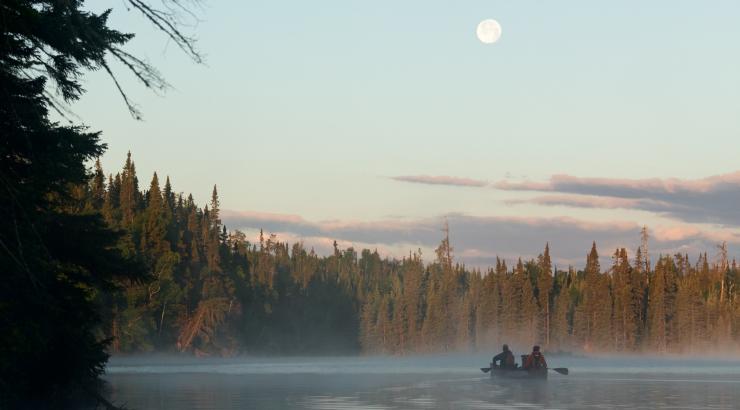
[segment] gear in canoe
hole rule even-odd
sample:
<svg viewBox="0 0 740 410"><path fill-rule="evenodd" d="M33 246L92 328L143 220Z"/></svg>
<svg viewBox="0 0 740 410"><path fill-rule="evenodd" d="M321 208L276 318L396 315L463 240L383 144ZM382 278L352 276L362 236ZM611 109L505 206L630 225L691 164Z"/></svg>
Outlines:
<svg viewBox="0 0 740 410"><path fill-rule="evenodd" d="M490 373L492 377L503 378L530 379L547 379L548 371L553 371L567 376L569 372L567 368L549 368L545 358L541 351L539 346L535 345L529 355L521 355L522 364L521 368L515 361L513 353L509 349L508 345L504 344L502 352L494 357L489 367L480 369L485 373Z"/></svg>

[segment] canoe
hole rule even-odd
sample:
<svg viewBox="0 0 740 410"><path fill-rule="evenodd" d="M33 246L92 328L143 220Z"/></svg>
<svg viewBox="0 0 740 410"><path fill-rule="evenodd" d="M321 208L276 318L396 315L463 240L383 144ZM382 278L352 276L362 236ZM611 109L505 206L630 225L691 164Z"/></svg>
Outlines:
<svg viewBox="0 0 740 410"><path fill-rule="evenodd" d="M490 374L492 378L509 379L547 379L548 375L547 369L538 369L526 370L522 368L509 369L501 368L497 368L493 367L495 368L491 368Z"/></svg>

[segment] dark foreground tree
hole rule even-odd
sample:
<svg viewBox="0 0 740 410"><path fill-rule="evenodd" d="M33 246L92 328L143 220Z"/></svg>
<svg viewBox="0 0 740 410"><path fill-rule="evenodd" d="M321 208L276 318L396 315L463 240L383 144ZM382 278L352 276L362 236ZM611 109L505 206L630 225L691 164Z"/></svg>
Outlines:
<svg viewBox="0 0 740 410"><path fill-rule="evenodd" d="M108 11L98 14L85 11L81 0L3 0L0 4L0 273L0 408L61 406L76 397L98 398L99 377L107 359L105 349L108 342L102 335L96 301L97 293L112 290L117 279L142 280L145 272L133 259L125 259L117 248L118 234L108 228L99 214L79 206L75 196L86 187L91 175L87 165L105 151L98 134L76 126L61 126L49 119L49 108L64 112L63 106L79 98L83 90L79 81L85 70L103 69L114 76L106 58L118 60L148 87L161 87L165 84L154 69L121 48L132 36L107 27ZM131 1L134 6L171 36L179 32L168 14L158 14L143 1ZM124 94L124 99L134 115L135 110ZM189 39L181 36L180 40L188 44Z"/></svg>

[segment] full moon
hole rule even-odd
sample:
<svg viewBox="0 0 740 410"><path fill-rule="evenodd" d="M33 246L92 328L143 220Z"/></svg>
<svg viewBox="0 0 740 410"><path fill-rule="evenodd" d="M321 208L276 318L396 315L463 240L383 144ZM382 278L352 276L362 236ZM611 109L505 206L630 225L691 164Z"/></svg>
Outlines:
<svg viewBox="0 0 740 410"><path fill-rule="evenodd" d="M502 30L501 26L496 20L492 19L487 19L480 22L477 27L476 32L477 37L482 43L487 44L492 44L498 41L501 36Z"/></svg>

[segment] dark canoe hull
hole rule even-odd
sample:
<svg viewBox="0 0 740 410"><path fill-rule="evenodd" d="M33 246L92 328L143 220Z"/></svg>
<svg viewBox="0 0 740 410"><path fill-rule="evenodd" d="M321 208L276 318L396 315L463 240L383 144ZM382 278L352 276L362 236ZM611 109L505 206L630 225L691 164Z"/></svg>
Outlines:
<svg viewBox="0 0 740 410"><path fill-rule="evenodd" d="M548 375L547 369L525 370L520 368L514 369L504 369L492 368L490 372L492 378L507 379L518 379L516 380L525 379L523 380L532 379L547 379Z"/></svg>

